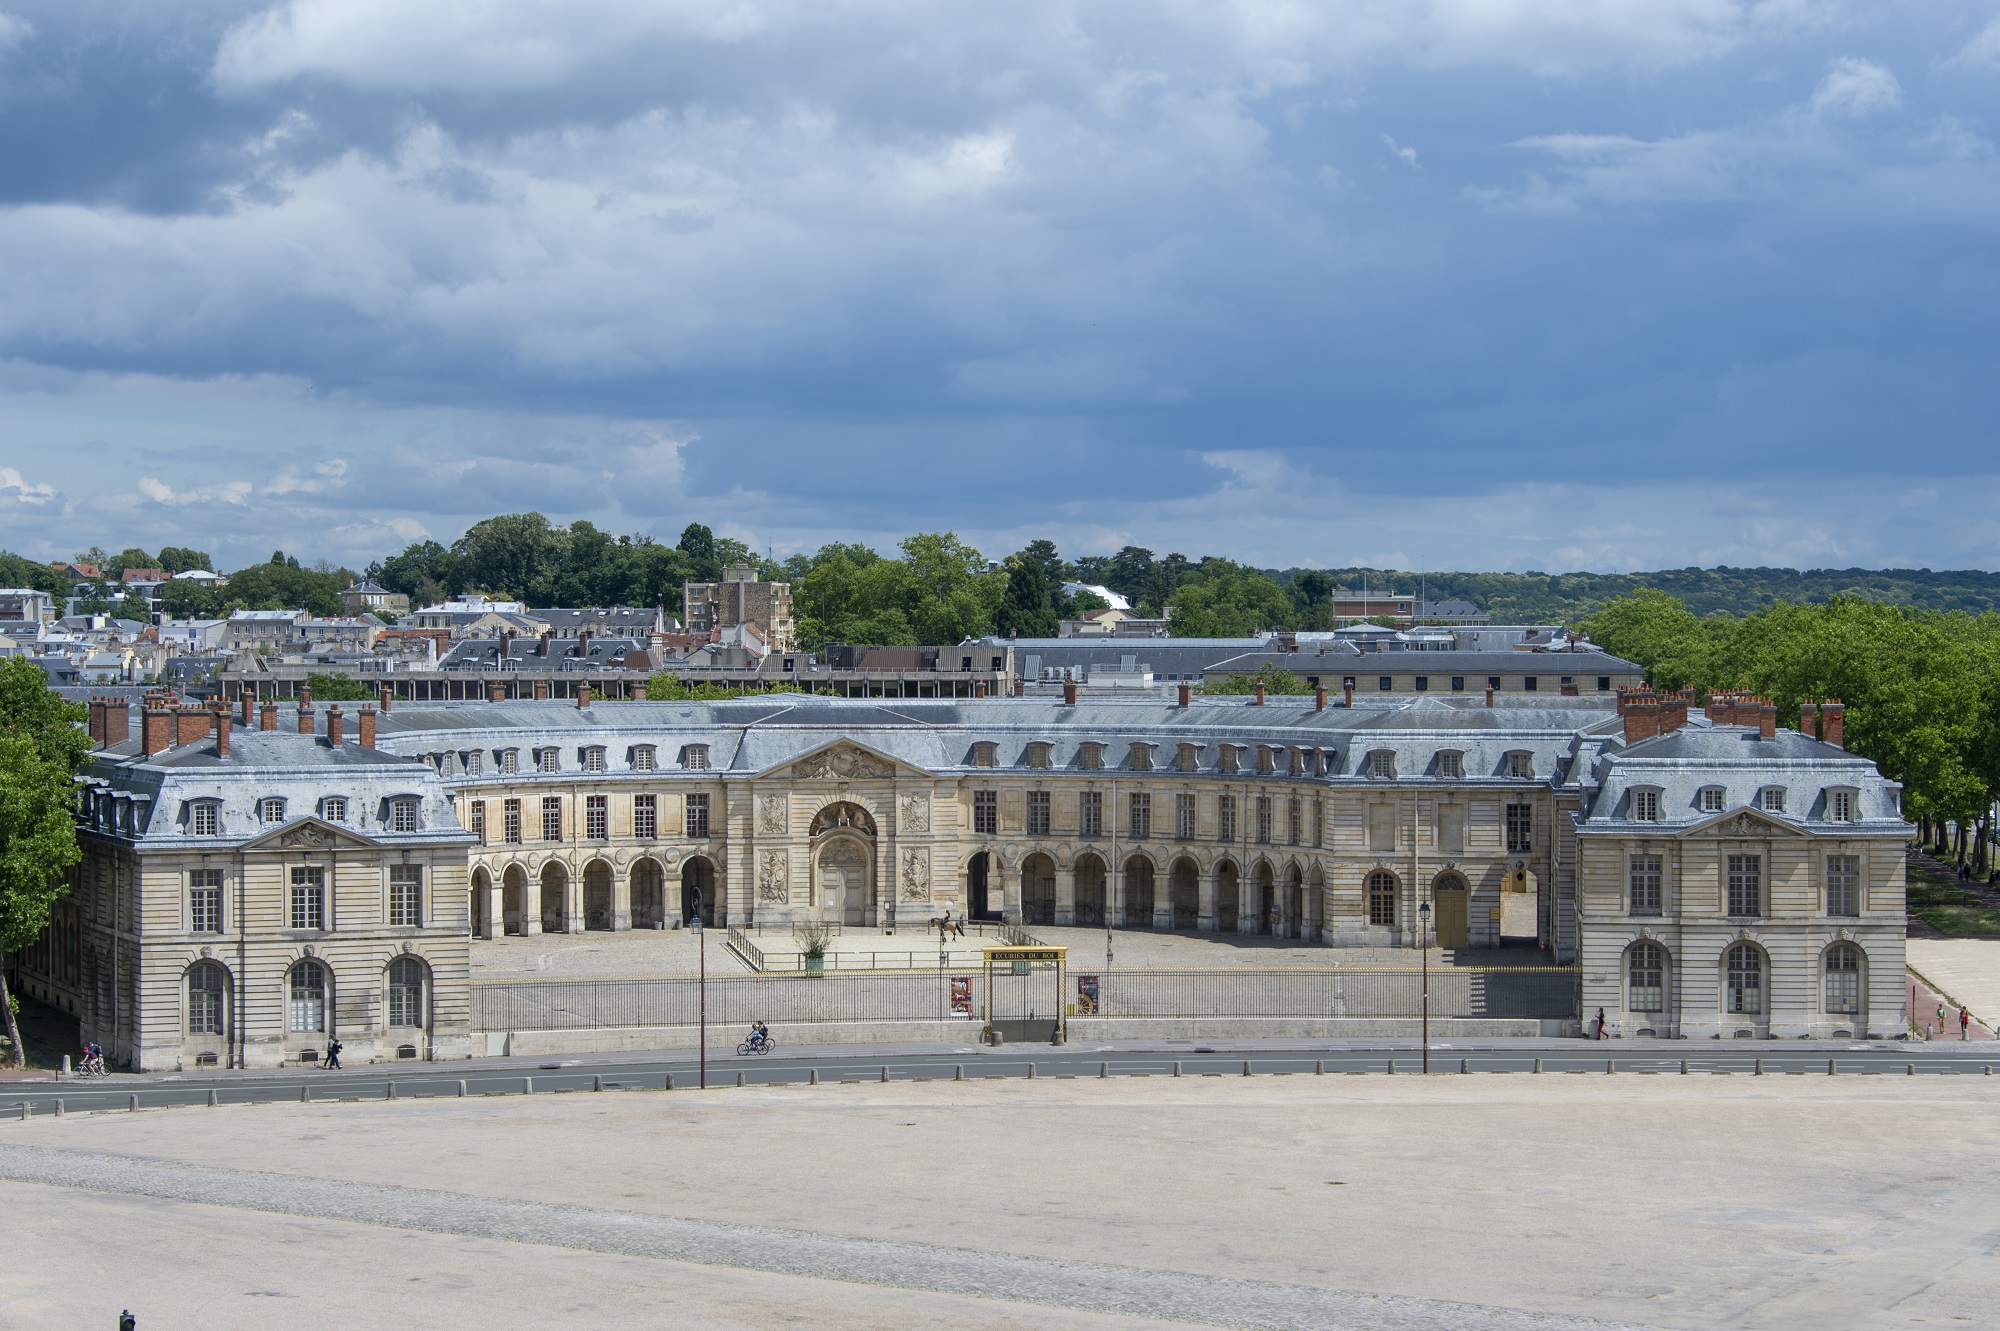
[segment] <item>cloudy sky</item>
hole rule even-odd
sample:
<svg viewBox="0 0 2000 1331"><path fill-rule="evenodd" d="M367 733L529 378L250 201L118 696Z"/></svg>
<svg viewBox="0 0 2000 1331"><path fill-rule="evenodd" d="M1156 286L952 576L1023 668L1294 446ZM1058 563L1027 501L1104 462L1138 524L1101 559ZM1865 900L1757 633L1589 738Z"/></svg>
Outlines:
<svg viewBox="0 0 2000 1331"><path fill-rule="evenodd" d="M993 554L1045 535L1073 555L1138 544L1280 564L1626 570L1702 563L2000 568L2000 4L1931 0L1259 0L1255 3L650 0L0 1L0 547L49 558L95 544L196 544L233 566L284 549L350 563L522 508L668 538L693 519L777 552L951 526Z"/></svg>

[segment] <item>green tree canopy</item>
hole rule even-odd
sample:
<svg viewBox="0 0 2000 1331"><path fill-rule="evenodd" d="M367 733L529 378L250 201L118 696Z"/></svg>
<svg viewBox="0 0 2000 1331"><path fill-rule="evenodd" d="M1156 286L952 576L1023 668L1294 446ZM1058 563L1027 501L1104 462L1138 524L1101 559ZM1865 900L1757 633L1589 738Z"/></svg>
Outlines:
<svg viewBox="0 0 2000 1331"><path fill-rule="evenodd" d="M28 946L46 929L53 904L66 890L65 871L80 860L74 823L75 777L87 759L89 740L79 726L87 715L84 706L67 703L49 689L45 673L23 657L0 660L0 1008L5 1008L8 1035L17 1065L25 1060L12 1003L4 984L5 954Z"/></svg>

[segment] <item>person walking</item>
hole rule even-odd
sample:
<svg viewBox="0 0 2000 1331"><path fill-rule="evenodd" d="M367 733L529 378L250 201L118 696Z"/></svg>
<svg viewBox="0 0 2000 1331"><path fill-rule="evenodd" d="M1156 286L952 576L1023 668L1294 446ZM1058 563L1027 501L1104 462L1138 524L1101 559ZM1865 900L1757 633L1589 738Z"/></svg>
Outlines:
<svg viewBox="0 0 2000 1331"><path fill-rule="evenodd" d="M1606 1038L1606 1028L1607 1022L1605 1010L1601 1007L1597 1010L1596 1021L1596 1039L1601 1041Z"/></svg>
<svg viewBox="0 0 2000 1331"><path fill-rule="evenodd" d="M342 1043L336 1039L331 1039L328 1044L324 1066L327 1070L342 1070L342 1066L339 1060L339 1056L343 1048Z"/></svg>
<svg viewBox="0 0 2000 1331"><path fill-rule="evenodd" d="M1936 1008L1936 1017L1937 1021L1936 1028L1937 1035L1941 1038L1946 1028L1947 1019L1945 1006L1940 1002Z"/></svg>
<svg viewBox="0 0 2000 1331"><path fill-rule="evenodd" d="M1969 1028L1971 1021L1969 1010L1961 1004L1958 1015L1960 1030L1960 1037L1962 1041L1969 1039Z"/></svg>

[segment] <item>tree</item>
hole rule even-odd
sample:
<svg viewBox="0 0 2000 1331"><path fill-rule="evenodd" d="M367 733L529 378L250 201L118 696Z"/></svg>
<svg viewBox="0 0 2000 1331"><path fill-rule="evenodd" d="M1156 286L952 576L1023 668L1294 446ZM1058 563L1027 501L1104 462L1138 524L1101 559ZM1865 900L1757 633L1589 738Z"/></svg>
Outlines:
<svg viewBox="0 0 2000 1331"><path fill-rule="evenodd" d="M1259 684L1263 685L1267 695L1302 695L1310 692L1304 682L1288 670L1274 662L1266 661L1255 673L1231 673L1205 678L1198 691L1208 695L1250 695L1255 693Z"/></svg>
<svg viewBox="0 0 2000 1331"><path fill-rule="evenodd" d="M995 632L1004 637L1055 637L1059 631L1058 619L1050 603L1049 588L1042 563L1023 552L1007 559L1007 581L1004 596L995 614Z"/></svg>
<svg viewBox="0 0 2000 1331"><path fill-rule="evenodd" d="M369 577L387 590L409 596L415 606L434 604L462 591L460 559L453 552L434 539L408 545L401 553L372 565L367 572Z"/></svg>
<svg viewBox="0 0 2000 1331"><path fill-rule="evenodd" d="M158 567L170 575L190 571L213 571L213 562L207 553L184 547L168 546L162 548L158 556Z"/></svg>
<svg viewBox="0 0 2000 1331"><path fill-rule="evenodd" d="M452 547L460 562L464 589L504 592L535 605L554 605L553 592L567 546L567 533L552 527L545 516L537 512L491 517L471 526Z"/></svg>
<svg viewBox="0 0 2000 1331"><path fill-rule="evenodd" d="M1325 572L1314 569L1302 571L1292 578L1289 589L1297 610L1299 626L1316 630L1332 629L1332 595L1335 589L1334 579Z"/></svg>
<svg viewBox="0 0 2000 1331"><path fill-rule="evenodd" d="M22 656L0 662L0 1008L6 1011L7 1032L17 1067L26 1063L12 1000L4 983L6 954L30 945L47 927L53 903L66 891L65 871L80 860L73 814L75 795L74 778L88 758L89 740L78 726L87 716L83 705L67 703L49 689L45 673Z"/></svg>
<svg viewBox="0 0 2000 1331"><path fill-rule="evenodd" d="M315 702L363 702L371 700L375 695L368 685L342 672L308 673L307 682Z"/></svg>
<svg viewBox="0 0 2000 1331"><path fill-rule="evenodd" d="M719 581L721 566L712 529L703 524L690 523L684 529L679 539L677 547L687 559L693 572L693 580L700 582Z"/></svg>

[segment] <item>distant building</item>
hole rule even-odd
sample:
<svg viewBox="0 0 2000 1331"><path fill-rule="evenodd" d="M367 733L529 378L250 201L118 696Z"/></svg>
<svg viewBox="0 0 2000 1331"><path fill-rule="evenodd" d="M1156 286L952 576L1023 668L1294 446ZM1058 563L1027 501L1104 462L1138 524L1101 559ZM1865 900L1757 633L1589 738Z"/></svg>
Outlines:
<svg viewBox="0 0 2000 1331"><path fill-rule="evenodd" d="M342 604L349 612L357 614L366 612L384 615L401 616L409 612L409 599L407 594L392 592L369 580L352 585L341 593Z"/></svg>
<svg viewBox="0 0 2000 1331"><path fill-rule="evenodd" d="M597 636L621 636L649 640L655 634L665 633L678 628L678 622L667 616L657 607L632 607L617 605L608 607L562 608L558 607L533 609L526 612L560 637L573 637L585 633Z"/></svg>
<svg viewBox="0 0 2000 1331"><path fill-rule="evenodd" d="M1062 593L1067 597L1073 597L1081 593L1087 593L1102 599L1110 609L1120 611L1130 611L1133 607L1128 599L1103 585L1078 582L1064 582L1062 586Z"/></svg>
<svg viewBox="0 0 2000 1331"><path fill-rule="evenodd" d="M32 626L28 631L32 638L34 628L55 617L54 598L46 592L24 588L0 588L0 624L8 624Z"/></svg>
<svg viewBox="0 0 2000 1331"><path fill-rule="evenodd" d="M725 567L720 583L687 583L684 587L684 615L688 632L713 634L742 624L754 624L763 635L770 652L794 651L796 643L790 583L754 581L756 571L742 564Z"/></svg>

